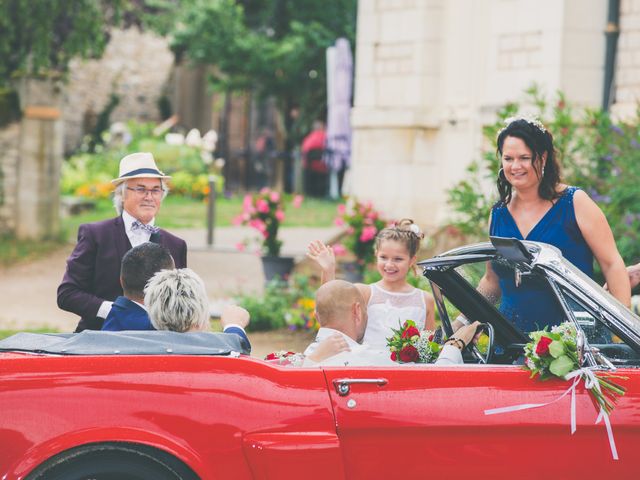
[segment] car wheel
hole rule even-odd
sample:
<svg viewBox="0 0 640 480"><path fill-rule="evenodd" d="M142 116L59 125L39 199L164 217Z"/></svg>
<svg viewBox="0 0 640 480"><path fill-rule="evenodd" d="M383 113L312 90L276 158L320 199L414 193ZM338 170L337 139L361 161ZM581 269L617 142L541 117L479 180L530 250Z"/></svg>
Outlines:
<svg viewBox="0 0 640 480"><path fill-rule="evenodd" d="M151 447L124 443L107 443L87 445L66 451L50 459L27 476L26 480L198 480L198 476L188 467L178 459L166 453Z"/></svg>

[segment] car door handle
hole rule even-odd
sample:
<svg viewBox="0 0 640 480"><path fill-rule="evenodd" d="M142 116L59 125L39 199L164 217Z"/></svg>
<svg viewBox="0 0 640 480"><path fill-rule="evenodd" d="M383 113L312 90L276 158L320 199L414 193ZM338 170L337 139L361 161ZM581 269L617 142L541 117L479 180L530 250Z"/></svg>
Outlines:
<svg viewBox="0 0 640 480"><path fill-rule="evenodd" d="M379 386L383 386L387 384L389 380L382 378L373 378L369 379L365 378L342 378L340 379L334 379L333 384L336 391L340 396L345 396L349 394L350 390L350 386L353 384L374 384Z"/></svg>

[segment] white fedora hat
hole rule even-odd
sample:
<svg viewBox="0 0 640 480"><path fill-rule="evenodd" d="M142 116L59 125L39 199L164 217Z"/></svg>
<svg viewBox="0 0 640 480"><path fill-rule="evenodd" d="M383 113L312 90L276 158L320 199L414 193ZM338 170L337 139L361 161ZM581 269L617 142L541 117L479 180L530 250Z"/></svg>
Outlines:
<svg viewBox="0 0 640 480"><path fill-rule="evenodd" d="M154 178L167 179L171 178L158 169L152 154L148 152L140 152L130 154L122 158L119 167L119 177L111 181L115 185L132 178Z"/></svg>

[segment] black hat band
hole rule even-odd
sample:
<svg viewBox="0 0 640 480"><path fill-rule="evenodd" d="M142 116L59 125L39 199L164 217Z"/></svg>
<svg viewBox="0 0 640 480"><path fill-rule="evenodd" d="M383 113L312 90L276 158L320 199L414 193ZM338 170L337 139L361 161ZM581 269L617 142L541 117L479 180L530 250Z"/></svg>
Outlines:
<svg viewBox="0 0 640 480"><path fill-rule="evenodd" d="M121 175L120 179L121 178L129 177L142 174L152 174L160 176L165 176L163 173L157 170L149 168L140 168L142 169L137 169L122 175Z"/></svg>

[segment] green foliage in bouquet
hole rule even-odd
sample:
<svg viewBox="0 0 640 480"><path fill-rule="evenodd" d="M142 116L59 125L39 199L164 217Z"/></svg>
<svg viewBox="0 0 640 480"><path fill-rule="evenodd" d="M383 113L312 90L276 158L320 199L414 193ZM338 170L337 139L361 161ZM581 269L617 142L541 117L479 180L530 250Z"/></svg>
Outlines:
<svg viewBox="0 0 640 480"><path fill-rule="evenodd" d="M557 377L565 379L571 373L581 368L578 356L575 326L568 321L560 325L552 327L550 332L545 329L529 333L531 341L524 346L525 358L525 368L531 371L531 378L538 376L542 380ZM613 378L620 379L627 378L614 375L595 372L598 385L594 386L588 390L598 405L608 413L612 411L618 396L624 395L626 388L609 380Z"/></svg>

